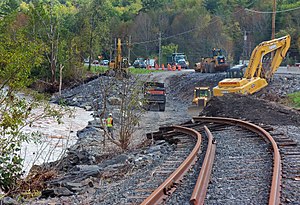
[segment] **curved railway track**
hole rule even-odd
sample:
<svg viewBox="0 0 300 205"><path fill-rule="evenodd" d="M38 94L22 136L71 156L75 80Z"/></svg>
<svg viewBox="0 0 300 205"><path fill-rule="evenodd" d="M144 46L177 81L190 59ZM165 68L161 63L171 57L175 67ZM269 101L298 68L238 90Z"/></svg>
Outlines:
<svg viewBox="0 0 300 205"><path fill-rule="evenodd" d="M155 148L159 149L158 143L164 146L159 160L151 161L145 166L129 172L125 179L115 184L104 186L96 193L98 204L226 204L297 204L300 200L297 190L300 186L299 160L300 152L295 149L296 142L291 140L283 134L273 131L272 127L264 125L259 126L251 123L234 119L206 117L195 117L192 121L185 123L180 126L160 127L159 132L148 133L147 137L157 141ZM282 161L277 147L281 148ZM120 196L116 199L116 192ZM119 190L127 190L120 193Z"/></svg>
<svg viewBox="0 0 300 205"><path fill-rule="evenodd" d="M208 125L216 139L217 143L217 154L210 185L207 191L208 195L205 197L206 189L210 176L208 171L202 171L207 167L212 166L212 163L200 162L202 167L198 181L193 183L195 187L193 196L190 202L194 204L203 204L205 198L205 203L210 204L280 204L281 165L279 151L277 146L274 140L267 131L260 127L251 123L233 119L198 117L194 119L195 123L184 125L193 128L195 132L203 130L203 124L214 123L230 125L230 127L222 125ZM163 190L170 187L169 183L165 182L146 199L142 204L156 204L161 203L162 198L165 198L171 194L159 190ZM188 202L180 200L182 193L178 199L176 192L166 200L166 204L185 204ZM187 189L180 190L180 185L178 193L187 192ZM207 151L211 152L212 148L208 148ZM208 130L205 135L210 135ZM271 160L274 155L274 162ZM163 192L166 196L161 196ZM238 126L233 128L231 125ZM177 170L175 172L184 172ZM184 181L179 184L185 184ZM178 181L173 184L177 185ZM163 133L155 133L158 135ZM235 144L239 146L232 146ZM208 156L211 154L205 154ZM234 134L236 132L239 134Z"/></svg>

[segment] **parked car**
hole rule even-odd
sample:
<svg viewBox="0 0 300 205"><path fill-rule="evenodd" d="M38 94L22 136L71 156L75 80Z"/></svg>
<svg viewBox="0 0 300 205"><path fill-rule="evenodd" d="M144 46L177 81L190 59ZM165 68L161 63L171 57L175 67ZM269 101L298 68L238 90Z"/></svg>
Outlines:
<svg viewBox="0 0 300 205"><path fill-rule="evenodd" d="M103 65L108 65L109 64L109 60L103 60L102 63L103 61Z"/></svg>
<svg viewBox="0 0 300 205"><path fill-rule="evenodd" d="M177 66L180 65L182 69L188 69L188 66L185 60L179 60L177 64Z"/></svg>
<svg viewBox="0 0 300 205"><path fill-rule="evenodd" d="M92 63L92 64L97 65L99 65L99 61L98 60L94 60Z"/></svg>
<svg viewBox="0 0 300 205"><path fill-rule="evenodd" d="M141 59L136 59L133 64L134 67L137 68L146 68L146 65L145 60Z"/></svg>
<svg viewBox="0 0 300 205"><path fill-rule="evenodd" d="M146 61L146 65L153 67L154 67L156 63L157 63L155 59L147 59Z"/></svg>

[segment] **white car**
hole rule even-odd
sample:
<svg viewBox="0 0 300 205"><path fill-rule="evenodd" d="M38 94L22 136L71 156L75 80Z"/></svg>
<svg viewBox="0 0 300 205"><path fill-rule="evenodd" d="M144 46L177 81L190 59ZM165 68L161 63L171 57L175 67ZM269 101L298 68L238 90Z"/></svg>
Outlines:
<svg viewBox="0 0 300 205"><path fill-rule="evenodd" d="M102 61L103 65L108 65L109 64L109 60L104 60Z"/></svg>

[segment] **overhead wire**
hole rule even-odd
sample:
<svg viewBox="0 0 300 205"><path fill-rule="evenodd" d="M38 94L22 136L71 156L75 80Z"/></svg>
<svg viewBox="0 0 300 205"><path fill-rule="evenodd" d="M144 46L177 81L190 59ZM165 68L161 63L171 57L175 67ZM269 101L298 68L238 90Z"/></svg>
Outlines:
<svg viewBox="0 0 300 205"><path fill-rule="evenodd" d="M249 9L245 8L245 12L246 11L255 13L266 14L281 13L288 12L300 9L300 7L295 7L297 8L293 8L284 10L274 11L276 12L270 11L259 11L251 9Z"/></svg>
<svg viewBox="0 0 300 205"><path fill-rule="evenodd" d="M194 27L196 28L193 28L189 30L183 32L168 36L164 37L161 38L161 40L164 40L179 36L189 33L190 33L200 28L198 27ZM139 42L134 42L130 44L132 45L137 45L142 44L155 42L159 41L159 39L152 39L154 40L150 40ZM213 21L212 21L205 26L205 27L209 27L207 26L212 25L218 21L218 19L217 19ZM235 14L241 12L243 10L245 10L241 8L241 9L238 10L232 13ZM249 3L246 7L250 6L255 2L250 2L252 3ZM213 17L213 19L215 18L217 17Z"/></svg>
<svg viewBox="0 0 300 205"><path fill-rule="evenodd" d="M183 32L179 33L164 37L163 36L160 40L166 40L175 37L180 36L185 34L190 33L198 29L199 29L199 27L195 27L191 29ZM268 12L269 11L258 11L251 9L246 8L242 8L232 13L235 14L239 13L244 10L249 12L265 14L269 14L273 13L272 11ZM159 41L159 38L151 40L150 40L138 42L132 42L131 45L137 45L150 43L157 42ZM275 13L280 13L292 11L300 9L300 7L295 7L297 8L288 9L279 11L275 11ZM212 25L218 21L218 19L212 21L205 26L204 28L209 26ZM254 2L250 2L246 7L247 7L251 6ZM213 17L213 19L215 18L217 17Z"/></svg>

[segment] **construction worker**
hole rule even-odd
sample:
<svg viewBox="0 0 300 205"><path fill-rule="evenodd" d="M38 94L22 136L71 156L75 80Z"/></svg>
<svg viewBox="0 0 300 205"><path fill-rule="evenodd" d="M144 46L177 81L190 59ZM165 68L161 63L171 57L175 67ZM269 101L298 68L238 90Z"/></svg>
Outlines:
<svg viewBox="0 0 300 205"><path fill-rule="evenodd" d="M113 122L112 113L109 113L109 115L107 119L106 120L106 125L108 132L110 135L112 139L114 139L113 134Z"/></svg>

